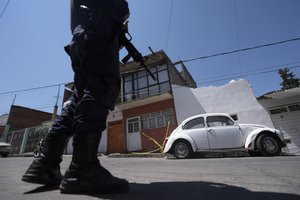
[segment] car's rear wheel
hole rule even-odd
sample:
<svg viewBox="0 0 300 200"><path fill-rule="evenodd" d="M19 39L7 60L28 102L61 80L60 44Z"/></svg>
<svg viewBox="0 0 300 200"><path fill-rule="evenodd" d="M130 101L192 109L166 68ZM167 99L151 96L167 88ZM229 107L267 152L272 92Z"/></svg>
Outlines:
<svg viewBox="0 0 300 200"><path fill-rule="evenodd" d="M173 154L176 158L181 159L187 158L191 155L192 151L190 144L187 141L181 140L179 141L178 141L174 144L173 153Z"/></svg>
<svg viewBox="0 0 300 200"><path fill-rule="evenodd" d="M281 145L278 139L274 136L268 133L267 133L259 136L257 140L257 148L259 153L264 156L275 156L280 154L281 152Z"/></svg>

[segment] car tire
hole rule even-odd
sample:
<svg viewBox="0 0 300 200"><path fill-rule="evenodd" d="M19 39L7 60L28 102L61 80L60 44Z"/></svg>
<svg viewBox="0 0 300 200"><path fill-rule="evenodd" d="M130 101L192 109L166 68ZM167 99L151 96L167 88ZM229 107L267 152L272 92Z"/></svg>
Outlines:
<svg viewBox="0 0 300 200"><path fill-rule="evenodd" d="M8 153L4 153L0 156L4 157L8 157Z"/></svg>
<svg viewBox="0 0 300 200"><path fill-rule="evenodd" d="M279 141L276 137L272 135L267 133L268 134L263 134L258 137L257 140L257 149L260 154L260 155L265 156L276 156L280 154L281 152L281 145Z"/></svg>
<svg viewBox="0 0 300 200"><path fill-rule="evenodd" d="M178 159L184 159L190 157L191 153L192 153L192 149L190 144L188 144L190 143L184 140L179 140L181 141L177 141L174 145L173 150L173 155Z"/></svg>

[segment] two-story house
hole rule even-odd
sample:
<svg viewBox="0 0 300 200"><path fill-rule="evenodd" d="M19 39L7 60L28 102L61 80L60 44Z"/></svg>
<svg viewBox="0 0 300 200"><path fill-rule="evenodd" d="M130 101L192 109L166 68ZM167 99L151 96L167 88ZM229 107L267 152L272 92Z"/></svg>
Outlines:
<svg viewBox="0 0 300 200"><path fill-rule="evenodd" d="M133 61L120 65L122 83L120 95L115 110L111 112L108 118L107 130L103 134L99 148L99 152L110 153L120 153L138 151L149 151L157 149L157 145L141 134L144 133L153 138L161 144L165 137L168 125L169 124L169 131L173 130L177 125L177 121L172 89L172 84L188 87L196 88L196 84L192 77L182 62L173 63L165 53L164 51L159 51L147 56L145 64L157 79L155 81L150 75L139 63ZM68 144L67 153L72 153L71 143ZM69 83L69 88L73 85Z"/></svg>

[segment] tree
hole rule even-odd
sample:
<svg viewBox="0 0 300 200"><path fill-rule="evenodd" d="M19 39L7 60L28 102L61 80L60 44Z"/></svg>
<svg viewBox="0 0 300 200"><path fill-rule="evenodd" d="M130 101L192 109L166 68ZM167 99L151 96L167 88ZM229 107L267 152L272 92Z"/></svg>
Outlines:
<svg viewBox="0 0 300 200"><path fill-rule="evenodd" d="M283 90L289 89L293 88L298 87L300 86L300 79L295 77L295 76L292 71L291 73L289 70L289 68L282 68L284 69L279 69L278 72L283 81L280 83L282 91Z"/></svg>

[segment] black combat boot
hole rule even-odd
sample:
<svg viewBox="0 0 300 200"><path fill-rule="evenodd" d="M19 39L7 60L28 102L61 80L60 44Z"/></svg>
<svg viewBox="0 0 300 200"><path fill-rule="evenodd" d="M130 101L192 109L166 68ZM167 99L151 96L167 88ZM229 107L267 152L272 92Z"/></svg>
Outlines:
<svg viewBox="0 0 300 200"><path fill-rule="evenodd" d="M49 186L57 186L61 183L62 177L60 170L60 166L59 165L62 160L62 155L66 145L68 138L64 135L55 133L54 131L50 131L47 135L46 139L40 141L37 151L35 153L35 157L32 163L27 170L23 176L22 181L33 183L41 184Z"/></svg>
<svg viewBox="0 0 300 200"><path fill-rule="evenodd" d="M72 161L69 168L66 172L61 183L60 187L61 193L80 194L103 194L124 193L129 190L129 184L126 180L115 177L101 165L98 159L97 154L98 146L101 138L101 134L95 133L87 133L74 136L73 141L73 156Z"/></svg>

